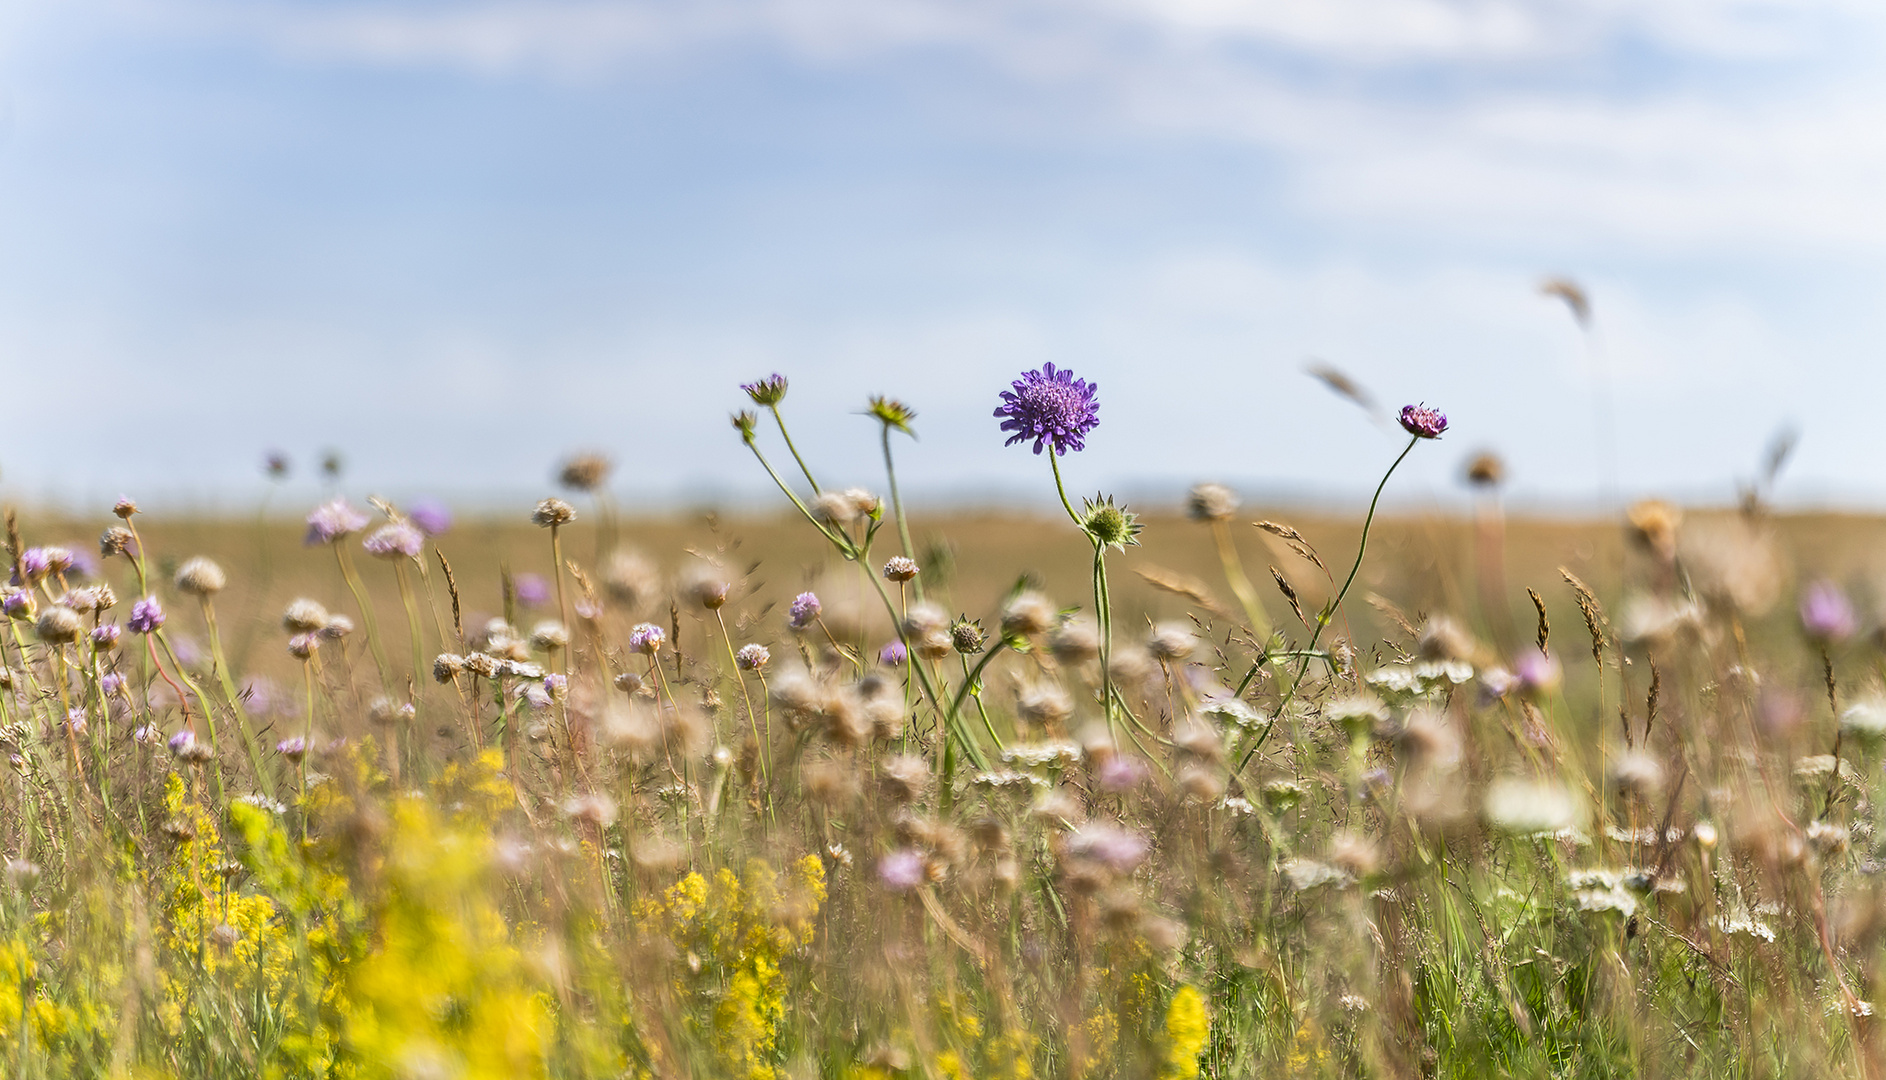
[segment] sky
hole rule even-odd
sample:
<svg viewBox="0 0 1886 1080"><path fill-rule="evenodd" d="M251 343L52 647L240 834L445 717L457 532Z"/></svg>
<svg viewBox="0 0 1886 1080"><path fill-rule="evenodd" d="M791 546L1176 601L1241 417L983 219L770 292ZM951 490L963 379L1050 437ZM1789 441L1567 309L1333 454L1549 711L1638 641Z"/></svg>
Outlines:
<svg viewBox="0 0 1886 1080"><path fill-rule="evenodd" d="M1458 500L1462 462L1484 448L1507 459L1514 500L1566 508L1647 494L1726 502L1780 429L1801 437L1776 494L1784 501L1886 507L1882 292L1886 292L1886 7L1852 0L427 0L12 0L0 18L0 496L85 502L130 493L180 506L240 506L261 496L260 456L280 447L306 469L325 447L344 452L350 491L504 501L546 495L557 459L581 448L608 452L631 507L764 500L766 479L727 423L743 380L785 372L795 439L829 481L883 486L868 395L891 394L917 409L917 440L898 445L900 477L915 500L1053 502L1046 461L1002 442L992 407L1017 373L1052 361L1100 384L1101 427L1066 468L1071 487L1173 501L1193 480L1230 480L1255 497L1365 497L1403 439L1304 373L1316 361L1342 369L1387 406L1425 400L1453 418L1447 438L1411 456L1397 498ZM1580 282L1593 303L1588 332L1538 284L1554 274Z"/></svg>

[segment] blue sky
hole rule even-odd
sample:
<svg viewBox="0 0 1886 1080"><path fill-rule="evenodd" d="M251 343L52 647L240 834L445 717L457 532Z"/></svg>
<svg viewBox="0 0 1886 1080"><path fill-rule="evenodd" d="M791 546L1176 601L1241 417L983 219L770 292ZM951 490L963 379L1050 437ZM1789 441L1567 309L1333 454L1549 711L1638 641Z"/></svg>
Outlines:
<svg viewBox="0 0 1886 1080"><path fill-rule="evenodd" d="M1070 471L1074 486L1173 495L1196 478L1232 479L1253 491L1347 496L1370 485L1397 440L1302 373L1313 357L1343 368L1391 405L1420 398L1449 410L1455 431L1411 463L1409 498L1452 498L1460 461L1485 446L1510 459L1516 497L1548 504L1589 500L1602 486L1595 401L1610 394L1623 492L1726 500L1781 425L1803 433L1783 494L1801 501L1886 502L1880 423L1886 95L1878 64L1886 13L1862 2L1315 0L501 0L370 4L265 0L21 0L0 14L0 356L8 376L0 487L11 497L149 495L174 502L234 504L256 496L261 451L344 449L357 490L533 496L566 450L596 446L618 458L623 492L649 504L760 493L760 478L725 422L743 378L786 371L804 446L838 479L877 483L871 424L853 414L871 392L903 397L921 413L903 468L920 495L1043 494L1045 463L997 437L994 396L1018 371L1050 360L1100 382L1103 426ZM1574 276L1594 297L1593 345L1536 285L1548 273Z"/></svg>

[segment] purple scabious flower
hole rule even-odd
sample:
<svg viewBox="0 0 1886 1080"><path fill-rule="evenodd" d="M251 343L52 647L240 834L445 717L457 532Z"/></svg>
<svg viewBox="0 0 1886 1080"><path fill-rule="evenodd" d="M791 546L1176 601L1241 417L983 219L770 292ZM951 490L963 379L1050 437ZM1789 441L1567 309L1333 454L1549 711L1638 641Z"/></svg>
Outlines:
<svg viewBox="0 0 1886 1080"><path fill-rule="evenodd" d="M568 685L568 676L558 673L546 674L543 680L543 689L554 698L561 699L567 691Z"/></svg>
<svg viewBox="0 0 1886 1080"><path fill-rule="evenodd" d="M1448 423L1447 417L1439 410L1421 404L1404 406L1399 415L1399 423L1408 433L1419 438L1436 439L1447 429Z"/></svg>
<svg viewBox="0 0 1886 1080"><path fill-rule="evenodd" d="M453 523L453 514L444 503L436 499L423 498L414 501L408 509L408 516L412 523L428 536L437 536L449 531Z"/></svg>
<svg viewBox="0 0 1886 1080"><path fill-rule="evenodd" d="M82 708L73 708L68 711L67 718L64 726L76 736L84 736L89 729L89 721L86 711Z"/></svg>
<svg viewBox="0 0 1886 1080"><path fill-rule="evenodd" d="M17 589L6 594L4 601L0 603L7 615L18 618L30 618L35 610L35 606L32 594L24 589Z"/></svg>
<svg viewBox="0 0 1886 1080"><path fill-rule="evenodd" d="M1803 630L1810 640L1824 645L1837 643L1852 635L1857 628L1857 619L1851 604L1838 586L1826 581L1818 581L1808 586L1802 597L1799 612Z"/></svg>
<svg viewBox="0 0 1886 1080"><path fill-rule="evenodd" d="M185 728L169 738L167 744L173 754L182 757L196 744L196 737L193 732Z"/></svg>
<svg viewBox="0 0 1886 1080"><path fill-rule="evenodd" d="M89 635L90 640L94 648L101 651L113 648L118 644L121 634L121 627L115 623L103 623L94 628Z"/></svg>
<svg viewBox="0 0 1886 1080"><path fill-rule="evenodd" d="M52 571L51 559L46 548L29 548L20 555L14 584L25 584L19 578L23 577L27 581L36 581L45 577Z"/></svg>
<svg viewBox="0 0 1886 1080"><path fill-rule="evenodd" d="M923 885L927 877L924 856L914 849L904 848L890 853L880 859L877 868L878 881L886 890L894 892L909 892Z"/></svg>
<svg viewBox="0 0 1886 1080"><path fill-rule="evenodd" d="M632 651L652 655L658 652L665 640L665 633L660 627L649 623L642 623L632 628L629 637L629 646Z"/></svg>
<svg viewBox="0 0 1886 1080"><path fill-rule="evenodd" d="M1033 451L1038 456L1046 445L1057 455L1084 449L1084 437L1098 425L1097 385L1073 378L1072 372L1047 363L1043 368L1025 373L1012 384L1012 390L1001 392L1003 403L993 414L1005 420L1000 429L1013 433L1004 446L1035 439Z"/></svg>
<svg viewBox="0 0 1886 1080"><path fill-rule="evenodd" d="M1103 790L1116 793L1125 792L1136 788L1149 778L1150 771L1142 758L1120 753L1114 753L1107 756L1095 771L1096 784Z"/></svg>
<svg viewBox="0 0 1886 1080"><path fill-rule="evenodd" d="M1148 841L1139 834L1105 823L1090 823L1079 828L1067 838L1066 851L1070 857L1099 863L1118 873L1128 873L1144 861L1149 851Z"/></svg>
<svg viewBox="0 0 1886 1080"><path fill-rule="evenodd" d="M334 542L366 526L369 521L368 517L354 508L343 498L337 498L318 507L307 516L308 529L304 542L308 546Z"/></svg>
<svg viewBox="0 0 1886 1080"><path fill-rule="evenodd" d="M305 739L297 736L280 741L277 746L277 752L292 762L299 763L306 754L307 746Z"/></svg>
<svg viewBox="0 0 1886 1080"><path fill-rule="evenodd" d="M1516 657L1512 666L1512 676L1517 687L1527 694L1537 695L1548 693L1558 686L1562 677L1562 671L1558 661L1549 654L1532 648L1526 648Z"/></svg>
<svg viewBox="0 0 1886 1080"><path fill-rule="evenodd" d="M149 634L163 626L166 616L156 597L146 597L135 602L127 622L128 627L132 632L140 634Z"/></svg>
<svg viewBox="0 0 1886 1080"><path fill-rule="evenodd" d="M788 381L783 375L775 373L767 377L751 383L741 384L741 389L746 392L755 404L770 407L778 404L786 394Z"/></svg>
<svg viewBox="0 0 1886 1080"><path fill-rule="evenodd" d="M126 685L126 679L122 674L115 672L105 673L100 682L101 693L108 697L122 693Z"/></svg>
<svg viewBox="0 0 1886 1080"><path fill-rule="evenodd" d="M743 670L758 670L764 667L770 660L770 651L763 645L756 643L750 643L739 649L735 657L737 666Z"/></svg>
<svg viewBox="0 0 1886 1080"><path fill-rule="evenodd" d="M514 582L515 595L518 602L527 607L541 606L549 600L551 594L550 585L543 576L532 573L525 573L517 576Z"/></svg>
<svg viewBox="0 0 1886 1080"><path fill-rule="evenodd" d="M423 549L425 534L414 525L404 522L393 522L376 529L363 542L363 546L370 555L382 559L417 558Z"/></svg>
<svg viewBox="0 0 1886 1080"><path fill-rule="evenodd" d="M822 608L819 598L813 593L809 591L797 595L791 603L789 610L789 625L794 629L804 629L820 616Z"/></svg>
<svg viewBox="0 0 1886 1080"><path fill-rule="evenodd" d="M897 640L884 645L880 652L878 658L880 663L886 666L893 667L901 666L906 662L908 654L905 645Z"/></svg>

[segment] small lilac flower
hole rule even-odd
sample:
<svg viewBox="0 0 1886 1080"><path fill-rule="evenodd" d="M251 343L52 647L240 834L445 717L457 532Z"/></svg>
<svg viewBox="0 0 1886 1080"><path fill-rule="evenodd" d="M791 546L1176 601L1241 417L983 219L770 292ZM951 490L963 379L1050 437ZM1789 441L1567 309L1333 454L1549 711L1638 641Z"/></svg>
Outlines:
<svg viewBox="0 0 1886 1080"><path fill-rule="evenodd" d="M74 565L75 559L72 551L64 547L48 546L43 551L48 567L53 574L62 575L71 570Z"/></svg>
<svg viewBox="0 0 1886 1080"><path fill-rule="evenodd" d="M629 637L629 646L631 651L652 655L658 652L665 640L665 633L660 627L649 623L642 623L632 628Z"/></svg>
<svg viewBox="0 0 1886 1080"><path fill-rule="evenodd" d="M816 594L809 591L797 595L789 607L789 625L794 629L804 629L819 617L822 609L820 601Z"/></svg>
<svg viewBox="0 0 1886 1080"><path fill-rule="evenodd" d="M412 523L428 536L437 536L449 531L453 523L453 514L443 502L436 499L422 498L413 502L408 508L407 513Z"/></svg>
<svg viewBox="0 0 1886 1080"><path fill-rule="evenodd" d="M778 404L786 394L789 381L781 374L775 373L769 376L751 383L741 384L741 389L746 392L754 403L763 406L770 407Z"/></svg>
<svg viewBox="0 0 1886 1080"><path fill-rule="evenodd" d="M545 676L543 680L543 688L553 699L560 699L566 694L568 687L568 676L558 673L552 673Z"/></svg>
<svg viewBox="0 0 1886 1080"><path fill-rule="evenodd" d="M289 474L291 466L290 460L287 454L281 451L270 451L264 457L264 473L271 481L280 481L286 479Z"/></svg>
<svg viewBox="0 0 1886 1080"><path fill-rule="evenodd" d="M1138 757L1129 754L1115 753L1106 757L1096 771L1096 783L1103 790L1115 793L1125 792L1138 787L1149 777L1150 771L1144 761Z"/></svg>
<svg viewBox="0 0 1886 1080"><path fill-rule="evenodd" d="M519 695L532 710L541 710L548 707L552 702L552 695L543 684L534 682L524 685L520 690Z"/></svg>
<svg viewBox="0 0 1886 1080"><path fill-rule="evenodd" d="M1101 864L1118 873L1128 873L1144 861L1149 851L1149 844L1142 835L1105 823L1089 823L1074 831L1067 839L1066 852L1071 857Z"/></svg>
<svg viewBox="0 0 1886 1080"><path fill-rule="evenodd" d="M900 667L907 661L907 650L903 643L894 641L887 644L880 650L878 658L880 663L889 667Z"/></svg>
<svg viewBox="0 0 1886 1080"><path fill-rule="evenodd" d="M166 615L156 597L146 597L134 603L126 625L132 632L140 634L150 634L164 625Z"/></svg>
<svg viewBox="0 0 1886 1080"><path fill-rule="evenodd" d="M1421 405L1406 405L1399 413L1399 420L1404 430L1417 438L1438 439L1448 426L1447 417L1440 410Z"/></svg>
<svg viewBox="0 0 1886 1080"><path fill-rule="evenodd" d="M1562 675L1561 667L1555 658L1534 648L1524 648L1512 664L1512 679L1517 688L1530 695L1548 693L1559 685Z"/></svg>
<svg viewBox="0 0 1886 1080"><path fill-rule="evenodd" d="M927 876L924 856L916 850L905 848L890 853L879 860L877 873L880 884L889 891L902 893L914 890L924 884Z"/></svg>
<svg viewBox="0 0 1886 1080"><path fill-rule="evenodd" d="M66 568L63 572L67 578L91 578L97 576L98 563L85 551L65 550Z"/></svg>
<svg viewBox="0 0 1886 1080"><path fill-rule="evenodd" d="M736 662L738 667L744 670L758 670L764 667L770 660L770 651L765 646L755 643L751 643L742 647L736 654Z"/></svg>
<svg viewBox="0 0 1886 1080"><path fill-rule="evenodd" d="M67 718L64 726L75 736L82 736L86 734L89 728L88 716L83 708L75 708L68 711Z"/></svg>
<svg viewBox="0 0 1886 1080"><path fill-rule="evenodd" d="M365 527L369 522L369 517L354 508L343 498L337 498L316 508L306 518L308 529L304 543L309 546L335 542Z"/></svg>
<svg viewBox="0 0 1886 1080"><path fill-rule="evenodd" d="M172 754L181 757L187 754L194 746L196 742L196 737L193 732L185 728L169 738L167 744Z"/></svg>
<svg viewBox="0 0 1886 1080"><path fill-rule="evenodd" d="M276 749L280 754L291 762L298 763L303 759L307 750L307 745L304 738L298 736L285 739L279 742Z"/></svg>
<svg viewBox="0 0 1886 1080"><path fill-rule="evenodd" d="M404 522L393 522L376 529L363 542L363 546L370 555L382 559L416 558L423 549L425 534L414 525Z"/></svg>
<svg viewBox="0 0 1886 1080"><path fill-rule="evenodd" d="M543 605L549 600L551 591L549 584L543 576L532 573L525 573L517 576L514 582L515 595L518 602L527 607L535 607Z"/></svg>
<svg viewBox="0 0 1886 1080"><path fill-rule="evenodd" d="M31 592L24 589L17 589L7 594L4 600L0 605L8 616L23 619L33 617L35 606Z"/></svg>
<svg viewBox="0 0 1886 1080"><path fill-rule="evenodd" d="M120 694L125 690L126 680L122 673L112 672L104 675L101 679L100 684L101 692L108 697Z"/></svg>
<svg viewBox="0 0 1886 1080"><path fill-rule="evenodd" d="M162 740L161 731L154 725L147 724L138 726L132 733L133 740L140 744L153 744Z"/></svg>
<svg viewBox="0 0 1886 1080"><path fill-rule="evenodd" d="M1804 632L1811 641L1824 645L1835 644L1852 635L1857 628L1857 618L1850 603L1840 588L1829 581L1818 581L1808 586L1801 600L1799 613Z"/></svg>
<svg viewBox="0 0 1886 1080"><path fill-rule="evenodd" d="M46 548L29 548L22 553L18 561L17 575L24 578L25 582L16 580L16 585L38 580L47 576L52 570L51 561Z"/></svg>
<svg viewBox="0 0 1886 1080"><path fill-rule="evenodd" d="M1071 371L1049 363L1039 370L1026 372L1012 384L1012 390L1000 393L1003 403L993 414L1005 420L1000 429L1013 433L1004 445L1012 445L1034 439L1033 453L1039 455L1046 445L1059 455L1084 449L1084 439L1098 424L1097 384L1075 379Z"/></svg>

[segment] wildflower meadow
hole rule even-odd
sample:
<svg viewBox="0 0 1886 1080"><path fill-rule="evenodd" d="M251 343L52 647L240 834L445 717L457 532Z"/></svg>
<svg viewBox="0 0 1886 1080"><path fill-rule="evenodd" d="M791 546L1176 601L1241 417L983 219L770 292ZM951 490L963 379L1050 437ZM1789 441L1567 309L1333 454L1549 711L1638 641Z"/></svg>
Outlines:
<svg viewBox="0 0 1886 1080"><path fill-rule="evenodd" d="M989 437L1037 464L1044 516L1006 523L906 514L896 472L921 418L898 399L869 397L853 462L807 461L794 439L788 379L774 375L728 390L731 431L777 488L780 517L649 523L612 500L606 458L570 458L554 494L494 525L336 489L298 521L167 522L126 497L91 520L7 511L0 709L7 768L0 794L0 1066L8 1077L788 1078L1802 1077L1886 1075L1886 1036L1874 1015L1886 970L1886 865L1878 811L1886 726L1885 600L1837 529L1776 516L1759 484L1733 509L1701 514L1650 501L1596 524L1508 521L1497 457L1470 464L1475 512L1460 521L1384 514L1400 465L1472 425L1429 402L1402 407L1369 502L1340 518L1258 514L1215 482L1184 492L1184 513L1137 511L1083 475L1081 450L1108 435L1099 386L1049 364L990 391ZM867 489L820 482L831 475L882 477Z"/></svg>

